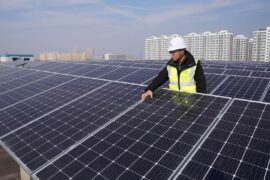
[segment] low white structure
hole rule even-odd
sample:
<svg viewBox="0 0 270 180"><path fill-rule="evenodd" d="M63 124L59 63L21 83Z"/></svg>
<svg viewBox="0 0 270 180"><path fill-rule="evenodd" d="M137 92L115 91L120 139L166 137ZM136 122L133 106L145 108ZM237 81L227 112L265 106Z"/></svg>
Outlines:
<svg viewBox="0 0 270 180"><path fill-rule="evenodd" d="M128 56L124 54L113 54L108 53L104 54L104 60L127 60L128 58Z"/></svg>
<svg viewBox="0 0 270 180"><path fill-rule="evenodd" d="M2 54L4 55L0 55L0 62L6 62L21 61L34 61L34 55L32 54Z"/></svg>

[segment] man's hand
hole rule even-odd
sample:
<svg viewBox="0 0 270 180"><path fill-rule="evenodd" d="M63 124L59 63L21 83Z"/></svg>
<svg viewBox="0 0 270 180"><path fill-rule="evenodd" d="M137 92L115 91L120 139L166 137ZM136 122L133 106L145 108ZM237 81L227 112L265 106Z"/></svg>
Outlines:
<svg viewBox="0 0 270 180"><path fill-rule="evenodd" d="M149 97L153 98L153 92L151 90L147 90L146 92L141 95L141 100L144 101L146 97L151 96Z"/></svg>

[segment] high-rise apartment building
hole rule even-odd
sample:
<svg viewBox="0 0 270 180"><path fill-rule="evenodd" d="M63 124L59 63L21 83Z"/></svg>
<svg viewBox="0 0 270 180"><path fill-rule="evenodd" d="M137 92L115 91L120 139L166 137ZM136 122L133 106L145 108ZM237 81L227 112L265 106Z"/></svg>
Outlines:
<svg viewBox="0 0 270 180"><path fill-rule="evenodd" d="M270 60L270 27L265 27L267 28L260 29L256 31L253 32L253 42L252 57L252 61L264 61L269 62Z"/></svg>
<svg viewBox="0 0 270 180"><path fill-rule="evenodd" d="M233 34L229 32L226 30L222 30L222 31L215 33L209 32L205 32L201 34L191 33L185 36L184 37L188 47L188 50L193 54L195 58L199 59L214 60L232 60L232 56Z"/></svg>
<svg viewBox="0 0 270 180"><path fill-rule="evenodd" d="M145 39L144 45L145 53L145 59L154 60L161 60L168 59L170 58L170 54L168 52L168 48L170 40L174 37L180 36L176 34L174 34L170 36L163 35L159 37L153 36L150 37Z"/></svg>
<svg viewBox="0 0 270 180"><path fill-rule="evenodd" d="M232 60L237 61L247 61L248 59L248 52L249 42L248 38L243 35L237 35L237 36L233 38L233 55Z"/></svg>

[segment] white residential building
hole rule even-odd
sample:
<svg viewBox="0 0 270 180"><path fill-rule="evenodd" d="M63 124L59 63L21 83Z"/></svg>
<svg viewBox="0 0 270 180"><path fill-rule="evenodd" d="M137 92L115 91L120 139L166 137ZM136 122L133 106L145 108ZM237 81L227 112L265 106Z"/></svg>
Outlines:
<svg viewBox="0 0 270 180"><path fill-rule="evenodd" d="M253 32L253 44L252 57L252 61L264 61L269 62L270 60L270 27L265 27L267 28L260 29L256 31Z"/></svg>
<svg viewBox="0 0 270 180"><path fill-rule="evenodd" d="M247 61L248 59L248 52L249 42L248 38L243 35L239 35L233 38L233 55L232 60L237 61Z"/></svg>

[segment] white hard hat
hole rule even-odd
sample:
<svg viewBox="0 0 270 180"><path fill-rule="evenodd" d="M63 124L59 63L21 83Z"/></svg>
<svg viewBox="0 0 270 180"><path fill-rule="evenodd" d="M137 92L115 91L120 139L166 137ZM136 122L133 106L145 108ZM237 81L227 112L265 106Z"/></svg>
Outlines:
<svg viewBox="0 0 270 180"><path fill-rule="evenodd" d="M170 45L168 49L169 53L171 51L173 51L181 49L186 49L186 45L184 39L181 37L174 37L176 38L172 38L170 42Z"/></svg>

